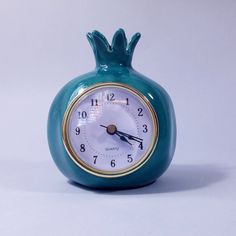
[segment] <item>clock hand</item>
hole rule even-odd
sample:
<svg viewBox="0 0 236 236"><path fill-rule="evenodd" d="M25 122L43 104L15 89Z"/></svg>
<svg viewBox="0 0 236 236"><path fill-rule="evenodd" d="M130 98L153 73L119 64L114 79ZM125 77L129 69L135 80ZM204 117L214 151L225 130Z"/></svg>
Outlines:
<svg viewBox="0 0 236 236"><path fill-rule="evenodd" d="M106 128L108 134L113 135L115 134L121 138L119 139L130 144L131 145L132 145L125 137L124 135L118 133L117 130L116 126L114 125L105 126L103 125L99 125L102 127Z"/></svg>
<svg viewBox="0 0 236 236"><path fill-rule="evenodd" d="M129 134L122 132L117 130L116 126L112 125L107 126L101 125L99 126L106 128L109 135L110 134L119 134L123 136L126 136L128 139L136 141L140 143L144 140L142 139Z"/></svg>
<svg viewBox="0 0 236 236"><path fill-rule="evenodd" d="M133 140L138 142L142 142L144 140L142 139L129 134L119 131L116 132L127 137L128 139Z"/></svg>
<svg viewBox="0 0 236 236"><path fill-rule="evenodd" d="M115 134L121 138L119 139L130 144L131 146L132 144L125 138L126 137L119 134L116 132Z"/></svg>
<svg viewBox="0 0 236 236"><path fill-rule="evenodd" d="M123 132L117 130L116 132L127 137L128 139L133 140L140 143L140 145L143 141L143 139L137 137Z"/></svg>
<svg viewBox="0 0 236 236"><path fill-rule="evenodd" d="M101 125L99 126L106 128L107 128L107 126Z"/></svg>

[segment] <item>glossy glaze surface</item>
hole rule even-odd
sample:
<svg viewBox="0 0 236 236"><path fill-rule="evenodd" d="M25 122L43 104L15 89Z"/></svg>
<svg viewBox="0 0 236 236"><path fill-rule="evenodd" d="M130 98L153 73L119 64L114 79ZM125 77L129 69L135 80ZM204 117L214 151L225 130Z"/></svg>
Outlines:
<svg viewBox="0 0 236 236"><path fill-rule="evenodd" d="M48 141L51 154L57 166L66 177L78 183L89 187L98 188L120 189L125 188L139 187L154 182L160 176L161 176L168 167L172 159L174 153L176 141L176 127L175 116L173 106L170 98L166 91L157 83L134 70L131 65L132 57L134 49L140 37L139 33L135 34L128 45L123 29L119 29L115 34L113 38L112 45L110 46L104 36L96 31L87 35L94 52L96 61L96 69L89 73L80 76L72 80L61 89L55 98L50 108L48 120ZM85 171L75 164L69 156L63 143L62 136L62 123L64 115L73 98L88 88L98 83L105 83L112 82L124 84L132 87L144 95L150 102L156 112L159 123L159 138L156 147L149 160L138 170L125 176L114 178L106 178L93 175Z"/></svg>

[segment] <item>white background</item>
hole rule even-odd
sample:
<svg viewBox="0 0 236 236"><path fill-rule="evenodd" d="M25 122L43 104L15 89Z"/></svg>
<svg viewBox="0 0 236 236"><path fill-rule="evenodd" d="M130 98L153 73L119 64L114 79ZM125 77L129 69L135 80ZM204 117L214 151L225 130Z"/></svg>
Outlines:
<svg viewBox="0 0 236 236"><path fill-rule="evenodd" d="M236 122L236 0L206 0L120 1L80 1L44 0L34 1L0 0L0 105L1 109L0 126L0 234L5 235L124 235L172 235L191 236L197 235L232 236L236 235L236 148L235 142ZM94 60L92 51L85 37L86 32L98 29L111 40L113 33L120 27L125 28L128 39L137 31L142 32L142 37L135 51L133 63L134 68L153 79L165 87L171 96L175 107L178 127L178 138L176 151L171 167L155 184L144 188L124 191L93 191L72 185L57 169L50 156L47 144L46 131L47 116L51 101L62 86L71 79L94 68Z"/></svg>

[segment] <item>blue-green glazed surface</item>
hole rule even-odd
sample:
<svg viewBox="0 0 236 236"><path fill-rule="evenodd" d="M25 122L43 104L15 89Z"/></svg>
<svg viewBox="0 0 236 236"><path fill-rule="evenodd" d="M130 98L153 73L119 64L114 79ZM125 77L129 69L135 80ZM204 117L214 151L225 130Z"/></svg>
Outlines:
<svg viewBox="0 0 236 236"><path fill-rule="evenodd" d="M170 164L174 153L176 141L176 125L174 109L170 98L166 91L157 83L136 71L131 66L132 57L134 49L140 37L140 33L136 33L128 44L123 30L119 29L115 34L111 46L107 41L103 35L97 31L92 32L87 35L89 41L94 51L96 62L96 69L89 73L79 76L68 83L62 88L56 96L50 108L48 119L48 141L51 154L55 163L62 173L69 179L82 185L93 188L108 189L119 189L139 187L152 183L163 174ZM157 144L153 153L149 160L140 168L134 172L124 176L112 178L102 177L96 176L89 173L80 168L70 157L67 152L63 143L62 134L62 123L65 111L70 104L73 98L89 87L102 82L113 82L125 84L132 87L142 93L151 103L156 113L159 123L159 135Z"/></svg>

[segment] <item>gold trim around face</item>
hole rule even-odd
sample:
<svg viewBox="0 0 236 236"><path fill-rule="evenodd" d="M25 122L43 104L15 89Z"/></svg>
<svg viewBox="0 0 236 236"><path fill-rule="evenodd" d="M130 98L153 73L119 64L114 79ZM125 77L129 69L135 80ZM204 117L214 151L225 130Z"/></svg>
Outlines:
<svg viewBox="0 0 236 236"><path fill-rule="evenodd" d="M62 123L62 136L64 145L67 152L70 157L74 162L74 163L87 172L94 175L108 178L124 176L129 174L137 170L141 167L148 161L152 154L157 144L159 133L159 124L157 116L149 100L141 93L135 89L125 84L119 83L110 82L108 83L99 83L88 88L74 98L68 107L64 115ZM102 88L106 87L113 88L122 88L130 92L137 97L138 97L141 102L146 106L149 111L151 115L153 125L153 129L152 140L150 144L148 149L138 162L131 166L125 169L118 171L105 171L94 168L84 162L80 158L73 149L69 139L68 128L68 123L72 112L77 104L88 96L92 92L96 90Z"/></svg>

